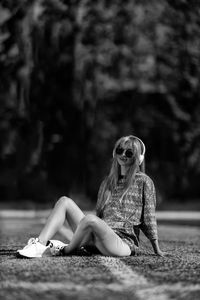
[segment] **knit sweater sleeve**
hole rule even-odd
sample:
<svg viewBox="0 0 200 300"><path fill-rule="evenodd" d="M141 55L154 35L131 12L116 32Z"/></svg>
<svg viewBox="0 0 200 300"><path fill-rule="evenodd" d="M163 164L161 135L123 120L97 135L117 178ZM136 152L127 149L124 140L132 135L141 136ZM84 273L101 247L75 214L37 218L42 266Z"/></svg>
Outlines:
<svg viewBox="0 0 200 300"><path fill-rule="evenodd" d="M103 189L105 185L105 180L107 179L104 179L100 185L98 192L97 198L96 209L96 214L99 218L101 215L101 210L103 205L102 200L102 195Z"/></svg>
<svg viewBox="0 0 200 300"><path fill-rule="evenodd" d="M156 196L155 187L153 182L148 176L144 182L143 189L143 213L140 228L149 240L158 239L157 228L157 224L155 211L156 205Z"/></svg>

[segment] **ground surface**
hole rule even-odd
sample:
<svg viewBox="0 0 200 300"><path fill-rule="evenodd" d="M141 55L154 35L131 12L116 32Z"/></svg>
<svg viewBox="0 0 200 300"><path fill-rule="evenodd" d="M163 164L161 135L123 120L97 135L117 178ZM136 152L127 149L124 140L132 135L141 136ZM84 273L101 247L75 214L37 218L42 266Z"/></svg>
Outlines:
<svg viewBox="0 0 200 300"><path fill-rule="evenodd" d="M160 247L168 253L166 257L160 258L153 255L146 238L142 237L142 242L141 253L137 256L133 256L126 258L105 257L98 255L90 257L77 256L59 257L54 257L46 256L41 259L20 259L15 257L15 251L23 246L27 239L38 234L45 220L40 218L22 219L11 219L6 218L0 220L0 299L8 300L13 299L27 300L31 299L56 299L115 300L121 299L124 300L166 300L170 299L185 300L200 300L200 232L199 227L180 226L176 225L159 225ZM56 238L63 240L62 236L57 235Z"/></svg>

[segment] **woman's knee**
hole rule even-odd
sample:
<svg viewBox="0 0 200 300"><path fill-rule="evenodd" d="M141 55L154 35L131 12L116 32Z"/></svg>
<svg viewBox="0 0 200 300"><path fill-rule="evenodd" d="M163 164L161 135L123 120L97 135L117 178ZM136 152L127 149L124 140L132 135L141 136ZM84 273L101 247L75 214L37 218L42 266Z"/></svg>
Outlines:
<svg viewBox="0 0 200 300"><path fill-rule="evenodd" d="M63 196L59 198L55 205L57 207L59 206L60 208L60 206L67 209L71 204L72 206L73 201L72 199L66 196Z"/></svg>
<svg viewBox="0 0 200 300"><path fill-rule="evenodd" d="M84 225L88 227L93 228L98 224L99 220L100 219L96 216L92 214L89 214L85 216L81 221L83 224L84 222Z"/></svg>

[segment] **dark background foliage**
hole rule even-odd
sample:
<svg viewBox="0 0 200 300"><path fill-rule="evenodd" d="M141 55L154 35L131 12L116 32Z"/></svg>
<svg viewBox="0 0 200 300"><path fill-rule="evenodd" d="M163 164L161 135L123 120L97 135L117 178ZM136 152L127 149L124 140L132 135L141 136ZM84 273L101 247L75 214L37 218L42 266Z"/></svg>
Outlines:
<svg viewBox="0 0 200 300"><path fill-rule="evenodd" d="M63 194L71 195L83 202L86 198L95 203L99 184L109 169L113 145L117 138L123 135L133 134L139 136L146 145L146 171L154 179L157 191L159 205L171 204L176 200L182 203L195 202L197 207L200 194L199 176L200 172L200 118L200 70L200 5L198 1L180 0L169 1L165 0L142 1L130 0L82 0L76 1L46 0L3 0L0 5L0 190L1 201L19 202L23 200L46 203Z"/></svg>

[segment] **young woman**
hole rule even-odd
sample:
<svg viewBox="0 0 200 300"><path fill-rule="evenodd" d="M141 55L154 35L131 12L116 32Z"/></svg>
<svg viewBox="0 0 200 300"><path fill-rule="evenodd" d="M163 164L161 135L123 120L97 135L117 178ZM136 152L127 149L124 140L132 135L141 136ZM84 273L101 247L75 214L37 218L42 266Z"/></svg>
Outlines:
<svg viewBox="0 0 200 300"><path fill-rule="evenodd" d="M29 257L41 257L47 248L51 247L51 252L57 255L67 255L84 246L90 245L94 245L102 255L111 256L128 256L136 253L139 246L139 231L142 230L151 243L155 254L163 257L163 252L159 249L157 230L157 226L155 212L156 199L153 181L143 171L145 151L145 146L141 139L135 136L131 135L119 139L116 143L113 150L113 159L110 171L108 175L102 183L99 190L96 211L96 215L91 214L85 215L75 203L72 199L64 196L58 200L38 238L29 240L28 244L21 250L17 250L18 256ZM68 245L54 240L50 240L63 225L65 221L66 218L73 233Z"/></svg>

